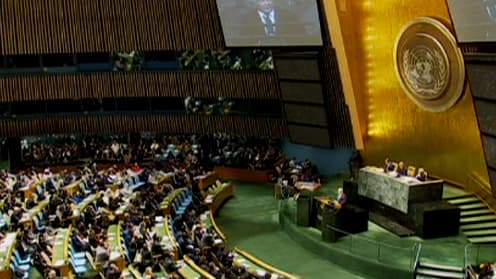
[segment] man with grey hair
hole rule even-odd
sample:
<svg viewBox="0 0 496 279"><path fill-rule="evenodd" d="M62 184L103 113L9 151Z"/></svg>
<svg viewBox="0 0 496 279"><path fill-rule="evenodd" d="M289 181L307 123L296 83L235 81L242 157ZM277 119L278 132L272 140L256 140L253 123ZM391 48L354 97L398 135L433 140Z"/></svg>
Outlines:
<svg viewBox="0 0 496 279"><path fill-rule="evenodd" d="M242 17L243 27L240 31L242 36L249 37L255 40L259 40L262 45L265 42L276 42L284 43L291 40L291 37L304 35L304 30L300 19L297 14L288 9L285 9L277 5L275 0L254 0L255 11L247 11Z"/></svg>

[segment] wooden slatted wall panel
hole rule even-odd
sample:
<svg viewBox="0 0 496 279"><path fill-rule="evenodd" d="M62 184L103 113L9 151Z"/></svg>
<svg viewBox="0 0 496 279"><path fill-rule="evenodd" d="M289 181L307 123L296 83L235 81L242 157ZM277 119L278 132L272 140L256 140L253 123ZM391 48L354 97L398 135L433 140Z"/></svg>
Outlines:
<svg viewBox="0 0 496 279"><path fill-rule="evenodd" d="M164 73L92 73L72 75L43 75L10 77L0 78L0 102L7 102L37 100L72 99L111 97L158 97L162 96L179 97L185 97L189 96L207 98L215 98L219 96L246 99L254 98L259 99L279 99L276 78L274 72L166 72Z"/></svg>
<svg viewBox="0 0 496 279"><path fill-rule="evenodd" d="M190 133L209 134L213 133L224 132L237 135L279 138L287 137L287 131L284 120L271 118L251 118L232 116L214 116L210 117L202 116L154 115L133 116L127 115L106 115L102 116L87 116L53 117L38 119L0 120L0 136L5 137L29 136L47 134L84 133L97 134L120 133L147 131L161 133Z"/></svg>
<svg viewBox="0 0 496 279"><path fill-rule="evenodd" d="M220 49L224 47L224 42L216 5L216 0L149 0L145 1L127 0L73 0L69 1L59 0L1 0L0 5L0 54L31 54L85 52L112 51L147 50L173 50L208 49Z"/></svg>
<svg viewBox="0 0 496 279"><path fill-rule="evenodd" d="M12 2L15 0L5 0L0 2L0 16L2 24L0 24L0 30L1 34L0 39L0 53L4 53L8 50L12 50L17 48L16 33L16 23L15 19L12 15L14 12Z"/></svg>
<svg viewBox="0 0 496 279"><path fill-rule="evenodd" d="M327 98L328 104L328 108L330 116L328 120L331 138L334 147L354 147L354 140L353 129L350 115L346 104L345 97L342 86L337 57L330 38L330 33L327 27L328 26L325 22L322 27L324 47L319 53L319 59L321 67L321 72L324 92ZM318 1L320 6L320 10L324 12L323 5L323 0ZM323 20L325 21L327 17L323 16Z"/></svg>

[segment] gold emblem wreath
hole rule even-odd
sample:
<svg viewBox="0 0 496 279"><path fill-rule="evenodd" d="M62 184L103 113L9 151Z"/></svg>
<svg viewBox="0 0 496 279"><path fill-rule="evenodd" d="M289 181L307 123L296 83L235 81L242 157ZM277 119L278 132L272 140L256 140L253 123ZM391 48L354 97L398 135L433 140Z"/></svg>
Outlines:
<svg viewBox="0 0 496 279"><path fill-rule="evenodd" d="M435 72L435 82L432 88L425 88L418 84L418 80L414 78L409 74L405 75L410 85L416 94L417 94L421 97L432 97L436 98L442 94L446 84L447 75L445 63L447 63L444 58L442 54L437 50L433 48L432 53L435 60L438 71ZM410 59L416 55L412 55L410 49L406 49L403 54L403 68L407 72L411 72L413 67Z"/></svg>

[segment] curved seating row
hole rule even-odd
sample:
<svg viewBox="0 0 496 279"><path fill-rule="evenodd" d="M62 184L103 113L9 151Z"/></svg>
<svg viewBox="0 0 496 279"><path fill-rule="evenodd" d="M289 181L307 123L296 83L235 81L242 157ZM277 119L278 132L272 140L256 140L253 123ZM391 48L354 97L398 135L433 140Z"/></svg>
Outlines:
<svg viewBox="0 0 496 279"><path fill-rule="evenodd" d="M186 192L186 188L179 188L181 189L176 189L169 193L163 200L160 204L160 208L164 213L166 215L171 213L172 209L173 202L177 199L176 198L184 192Z"/></svg>
<svg viewBox="0 0 496 279"><path fill-rule="evenodd" d="M204 201L207 205L210 211L215 215L224 202L231 197L234 196L234 185L232 182L224 183L218 183L213 185L207 189L207 195Z"/></svg>
<svg viewBox="0 0 496 279"><path fill-rule="evenodd" d="M200 189L203 190L207 188L211 185L215 183L218 179L219 178L216 172L210 172L205 175L198 176L194 177L194 180L196 180Z"/></svg>
<svg viewBox="0 0 496 279"><path fill-rule="evenodd" d="M166 218L163 220L158 220L155 225L155 230L157 234L161 239L161 243L160 243L163 250L174 254L174 259L176 259L177 260L179 256L177 246L174 240L172 233L170 232L169 227L170 219Z"/></svg>
<svg viewBox="0 0 496 279"><path fill-rule="evenodd" d="M194 263L194 261L187 256L184 256L183 261L184 259L184 264L180 267L178 271L184 278L189 279L203 278L210 279L215 279L215 277L207 272L203 269Z"/></svg>
<svg viewBox="0 0 496 279"><path fill-rule="evenodd" d="M245 251L238 247L234 247L234 264L238 266L244 267L249 273L256 277L264 277L266 273L270 273L272 278L277 278L296 279L300 277L283 271L263 261L251 254Z"/></svg>
<svg viewBox="0 0 496 279"><path fill-rule="evenodd" d="M110 249L110 256L109 261L115 263L122 271L126 266L126 256L124 246L124 241L122 235L122 224L120 221L118 224L110 225L107 230L107 241L109 245Z"/></svg>
<svg viewBox="0 0 496 279"><path fill-rule="evenodd" d="M234 195L234 183L216 183L214 187L209 188L205 188L208 193L205 202L209 205L209 209L201 219L207 228L212 228L223 241L226 245L227 240L226 236L216 223L215 220L214 215L226 199ZM247 271L257 278L263 278L266 273L270 273L272 278L298 279L300 277L283 271L266 263L245 251L235 246L234 251L234 263L241 267L245 267ZM186 255L183 256L184 263L179 270L179 273L185 278L216 278L197 265ZM166 227L172 231L173 228L169 217L167 217ZM177 243L172 233L171 235L173 241Z"/></svg>

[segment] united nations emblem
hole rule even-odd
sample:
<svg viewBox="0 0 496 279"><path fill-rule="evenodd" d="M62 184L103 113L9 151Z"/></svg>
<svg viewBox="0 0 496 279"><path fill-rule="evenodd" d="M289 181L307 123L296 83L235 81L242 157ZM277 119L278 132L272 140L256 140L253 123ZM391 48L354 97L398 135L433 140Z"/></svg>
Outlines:
<svg viewBox="0 0 496 279"><path fill-rule="evenodd" d="M450 32L443 24L436 20L431 18L419 18L406 26L401 33L396 42L395 49L395 60L396 72L398 76L402 87L410 98L421 107L430 111L443 111L454 105L462 94L465 77L463 58L454 38Z"/></svg>

